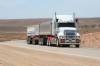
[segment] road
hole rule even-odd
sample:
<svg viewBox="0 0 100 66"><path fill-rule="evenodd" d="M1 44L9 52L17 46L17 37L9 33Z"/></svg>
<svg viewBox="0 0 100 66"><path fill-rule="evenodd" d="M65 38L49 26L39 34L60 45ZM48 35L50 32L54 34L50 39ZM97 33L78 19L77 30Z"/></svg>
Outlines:
<svg viewBox="0 0 100 66"><path fill-rule="evenodd" d="M27 46L26 41L22 40L16 40L12 41L0 42L0 66L100 66L100 49L98 48L70 48L62 47L64 48L60 47L50 47L46 46L32 45L28 45Z"/></svg>

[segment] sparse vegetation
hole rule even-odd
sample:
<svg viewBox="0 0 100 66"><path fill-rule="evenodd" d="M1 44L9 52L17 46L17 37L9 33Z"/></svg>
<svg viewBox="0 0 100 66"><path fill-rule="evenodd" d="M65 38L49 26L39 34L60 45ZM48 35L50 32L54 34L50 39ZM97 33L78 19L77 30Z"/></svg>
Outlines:
<svg viewBox="0 0 100 66"><path fill-rule="evenodd" d="M26 33L4 33L0 34L0 41L4 41L17 40L25 40L26 38Z"/></svg>
<svg viewBox="0 0 100 66"><path fill-rule="evenodd" d="M26 30L26 26L28 25L37 24L44 22L48 22L49 21L50 23L51 19L45 18L47 19L34 19L36 20L32 19L30 19L26 20L28 19L22 20L24 19L18 20L0 20L0 41L17 40L15 39L26 39L26 32L25 34ZM84 47L100 47L99 41L100 41L100 39L98 39L98 38L100 34L97 33L100 32L100 18L79 18L79 24L81 36L82 42L81 46ZM88 40L86 39L89 39L89 42L87 42ZM90 43L92 46L89 46Z"/></svg>

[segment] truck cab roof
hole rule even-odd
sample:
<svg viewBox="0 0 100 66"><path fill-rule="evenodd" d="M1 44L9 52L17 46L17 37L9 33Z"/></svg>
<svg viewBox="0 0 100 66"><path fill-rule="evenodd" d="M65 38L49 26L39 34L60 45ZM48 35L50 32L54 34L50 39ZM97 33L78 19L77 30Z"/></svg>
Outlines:
<svg viewBox="0 0 100 66"><path fill-rule="evenodd" d="M74 22L74 20L73 15L56 15L56 17L58 20L58 22Z"/></svg>

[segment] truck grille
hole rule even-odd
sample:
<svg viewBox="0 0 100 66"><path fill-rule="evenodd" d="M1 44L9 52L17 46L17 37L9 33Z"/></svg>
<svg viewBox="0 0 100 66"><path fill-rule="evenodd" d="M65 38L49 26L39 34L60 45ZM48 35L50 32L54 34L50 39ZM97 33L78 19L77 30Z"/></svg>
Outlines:
<svg viewBox="0 0 100 66"><path fill-rule="evenodd" d="M73 36L66 36L67 39L75 39L77 37Z"/></svg>

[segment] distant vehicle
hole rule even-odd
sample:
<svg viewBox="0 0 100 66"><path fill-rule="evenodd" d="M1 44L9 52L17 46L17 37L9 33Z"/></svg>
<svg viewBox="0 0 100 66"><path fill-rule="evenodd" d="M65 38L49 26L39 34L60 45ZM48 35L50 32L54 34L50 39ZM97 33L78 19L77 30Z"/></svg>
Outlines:
<svg viewBox="0 0 100 66"><path fill-rule="evenodd" d="M61 46L69 46L73 45L77 47L81 46L80 45L80 36L78 28L78 22L77 24L78 19L76 19L74 15L56 15L56 13L54 17L53 17L51 22L46 22L41 24L30 26L27 27L27 43L30 44L32 44L45 45L52 46L50 45Z"/></svg>

